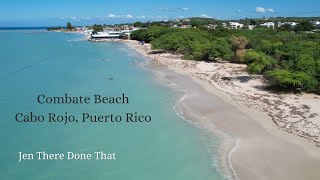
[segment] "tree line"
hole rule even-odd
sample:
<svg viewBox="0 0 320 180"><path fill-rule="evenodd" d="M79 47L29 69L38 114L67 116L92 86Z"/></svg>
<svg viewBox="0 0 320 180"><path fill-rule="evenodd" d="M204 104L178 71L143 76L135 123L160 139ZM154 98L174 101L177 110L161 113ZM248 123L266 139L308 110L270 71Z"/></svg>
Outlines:
<svg viewBox="0 0 320 180"><path fill-rule="evenodd" d="M208 61L215 61L222 59L234 63L242 63L247 64L247 71L251 74L260 74L265 76L269 81L271 86L286 90L295 90L320 93L320 33L316 32L312 33L300 30L296 33L290 30L282 29L277 29L257 28L251 31L245 30L233 30L219 27L215 29L199 28L191 28L185 29L160 26L152 26L147 29L143 29L136 31L131 34L131 38L140 41L150 42L153 49L162 50L174 53L179 53L183 55L183 59L189 60ZM304 27L310 26L306 23Z"/></svg>

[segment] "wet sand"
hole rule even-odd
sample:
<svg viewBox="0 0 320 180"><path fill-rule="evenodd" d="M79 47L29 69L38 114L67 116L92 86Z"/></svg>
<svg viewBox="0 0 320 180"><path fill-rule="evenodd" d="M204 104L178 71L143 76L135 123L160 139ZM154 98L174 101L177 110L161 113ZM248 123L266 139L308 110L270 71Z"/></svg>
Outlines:
<svg viewBox="0 0 320 180"><path fill-rule="evenodd" d="M221 166L227 171L232 171L234 179L255 180L261 179L286 180L299 180L303 179L310 180L318 180L320 177L320 149L313 144L279 129L268 114L246 106L242 106L231 101L229 95L211 85L207 82L193 76L181 68L164 66L154 61L153 69L164 77L172 82L185 91L185 96L179 101L177 105L181 114L188 120L195 122L199 126L223 138L219 153L221 154L220 160Z"/></svg>

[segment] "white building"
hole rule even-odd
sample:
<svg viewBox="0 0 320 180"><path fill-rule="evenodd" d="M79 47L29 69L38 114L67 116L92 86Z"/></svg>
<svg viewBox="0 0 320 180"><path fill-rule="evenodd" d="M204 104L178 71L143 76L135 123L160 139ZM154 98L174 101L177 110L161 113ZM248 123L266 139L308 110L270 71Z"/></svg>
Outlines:
<svg viewBox="0 0 320 180"><path fill-rule="evenodd" d="M226 23L222 23L222 27L227 28L227 24Z"/></svg>
<svg viewBox="0 0 320 180"><path fill-rule="evenodd" d="M253 30L255 26L256 25L249 25L247 26L249 30Z"/></svg>
<svg viewBox="0 0 320 180"><path fill-rule="evenodd" d="M127 36L130 40L130 36L132 32L141 29L139 28L134 28L130 30L114 31L110 31L98 32L97 34L93 34L91 35L92 39L118 39L122 36Z"/></svg>
<svg viewBox="0 0 320 180"><path fill-rule="evenodd" d="M190 25L181 25L180 28L184 28L184 29L188 28L192 28L192 26Z"/></svg>
<svg viewBox="0 0 320 180"><path fill-rule="evenodd" d="M311 21L309 22L315 26L320 25L320 22L318 21Z"/></svg>
<svg viewBox="0 0 320 180"><path fill-rule="evenodd" d="M267 22L259 25L262 27L271 28L275 29L273 28L275 28L275 23L273 22Z"/></svg>
<svg viewBox="0 0 320 180"><path fill-rule="evenodd" d="M93 30L91 29L87 29L83 31L85 34L90 34L88 35L92 34Z"/></svg>
<svg viewBox="0 0 320 180"><path fill-rule="evenodd" d="M299 24L295 22L283 22L282 25L283 25L287 24L292 26L293 27Z"/></svg>
<svg viewBox="0 0 320 180"><path fill-rule="evenodd" d="M106 31L102 32L98 32L97 34L92 34L91 36L92 38L101 39L118 39L122 33L118 31Z"/></svg>
<svg viewBox="0 0 320 180"><path fill-rule="evenodd" d="M244 25L237 22L229 22L229 25L230 29L241 29Z"/></svg>
<svg viewBox="0 0 320 180"><path fill-rule="evenodd" d="M208 24L207 27L209 29L216 29L217 25L213 24Z"/></svg>

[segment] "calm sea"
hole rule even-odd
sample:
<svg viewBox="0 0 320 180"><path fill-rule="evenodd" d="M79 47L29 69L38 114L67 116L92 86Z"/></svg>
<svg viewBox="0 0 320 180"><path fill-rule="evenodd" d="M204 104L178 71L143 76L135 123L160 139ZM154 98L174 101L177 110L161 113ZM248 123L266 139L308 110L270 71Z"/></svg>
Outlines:
<svg viewBox="0 0 320 180"><path fill-rule="evenodd" d="M218 170L215 149L218 140L203 131L186 122L176 114L173 107L176 101L183 95L179 92L156 81L154 74L138 65L147 61L122 43L91 43L83 39L82 35L74 34L47 32L43 30L21 30L15 31L5 30L0 32L0 77L1 81L0 108L1 121L0 132L1 141L0 166L0 180L44 180L63 179L96 180L100 179L129 180L162 180L166 179L179 180L217 180L224 179L224 175ZM81 113L87 112L93 114L122 114L128 112L151 115L153 120L149 123L69 123L65 125L61 123L16 123L14 116L19 112L27 114L31 112L37 115L44 115L51 113L74 115L80 117ZM117 152L117 160L113 161L25 161L18 163L18 155L20 151L27 153L34 153L38 151L45 151L51 153L65 153L69 151L83 153L91 153L96 151ZM104 105L100 104L78 105L55 105L51 104L41 105L35 100L40 93L49 96L60 96L66 93L75 96L91 96L97 94L108 96L117 96L123 93L129 97L130 104L120 105Z"/></svg>

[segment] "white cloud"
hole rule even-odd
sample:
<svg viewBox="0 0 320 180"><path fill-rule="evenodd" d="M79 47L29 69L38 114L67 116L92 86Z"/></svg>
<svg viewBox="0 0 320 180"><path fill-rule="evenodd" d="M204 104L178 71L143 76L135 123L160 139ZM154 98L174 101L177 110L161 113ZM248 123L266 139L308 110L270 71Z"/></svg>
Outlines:
<svg viewBox="0 0 320 180"><path fill-rule="evenodd" d="M259 13L266 13L266 12L270 13L274 13L274 9L272 8L257 7L256 7L256 12Z"/></svg>
<svg viewBox="0 0 320 180"><path fill-rule="evenodd" d="M110 14L107 15L107 18L124 18L133 19L134 18L133 15L129 14L123 15L118 15L110 13ZM142 17L144 17L143 15Z"/></svg>
<svg viewBox="0 0 320 180"><path fill-rule="evenodd" d="M125 17L129 19L133 19L134 18L131 14L127 14Z"/></svg>
<svg viewBox="0 0 320 180"><path fill-rule="evenodd" d="M84 20L80 17L76 17L74 16L69 18L73 21L79 21Z"/></svg>
<svg viewBox="0 0 320 180"><path fill-rule="evenodd" d="M265 13L266 11L266 9L262 7L256 7L256 12L261 13Z"/></svg>
<svg viewBox="0 0 320 180"><path fill-rule="evenodd" d="M108 17L111 18L115 18L118 17L114 14L109 14Z"/></svg>
<svg viewBox="0 0 320 180"><path fill-rule="evenodd" d="M72 16L70 17L60 17L59 19L63 20L78 21L78 22L83 21L88 21L92 20L92 17L82 17Z"/></svg>
<svg viewBox="0 0 320 180"><path fill-rule="evenodd" d="M267 10L267 12L273 13L274 11L274 9L270 8L265 10Z"/></svg>
<svg viewBox="0 0 320 180"><path fill-rule="evenodd" d="M212 17L206 14L201 14L200 17L207 18L212 18Z"/></svg>
<svg viewBox="0 0 320 180"><path fill-rule="evenodd" d="M137 19L145 19L146 17L142 15L143 16L136 16Z"/></svg>
<svg viewBox="0 0 320 180"><path fill-rule="evenodd" d="M161 11L189 11L190 9L191 8L184 7L180 8L182 7L177 7L175 8L160 8Z"/></svg>

